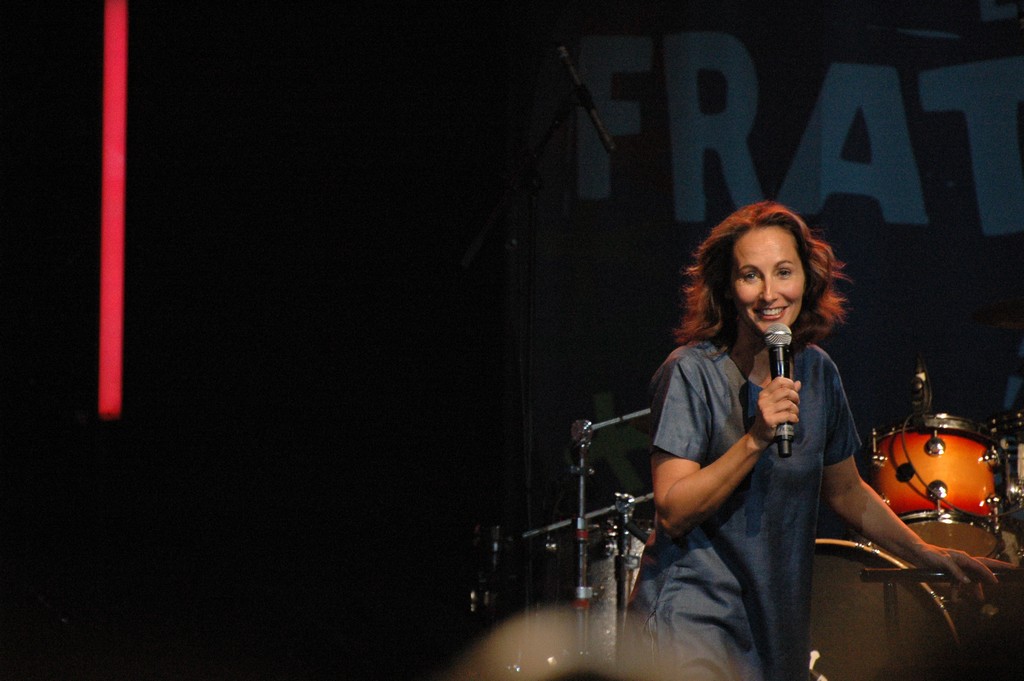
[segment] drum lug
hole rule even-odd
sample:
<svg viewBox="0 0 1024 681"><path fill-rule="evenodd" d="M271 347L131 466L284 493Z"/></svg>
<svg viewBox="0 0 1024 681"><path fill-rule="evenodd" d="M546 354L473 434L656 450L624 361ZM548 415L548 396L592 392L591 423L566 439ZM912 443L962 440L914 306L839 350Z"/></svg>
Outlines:
<svg viewBox="0 0 1024 681"><path fill-rule="evenodd" d="M941 456L946 451L946 443L936 432L932 436L925 444L925 453L930 456L935 457Z"/></svg>
<svg viewBox="0 0 1024 681"><path fill-rule="evenodd" d="M948 488L942 480L937 479L928 484L928 493L933 499L940 500L945 498L948 494Z"/></svg>
<svg viewBox="0 0 1024 681"><path fill-rule="evenodd" d="M878 434L877 429L873 428L871 432L871 450L872 452L871 461L874 467L879 469L884 467L888 459L888 457L883 453L879 452L878 445Z"/></svg>

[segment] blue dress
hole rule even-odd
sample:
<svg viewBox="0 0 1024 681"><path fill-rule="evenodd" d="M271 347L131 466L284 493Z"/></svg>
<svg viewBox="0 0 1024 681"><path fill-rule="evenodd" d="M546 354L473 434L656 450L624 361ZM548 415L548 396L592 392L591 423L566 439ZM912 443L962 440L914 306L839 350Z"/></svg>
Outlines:
<svg viewBox="0 0 1024 681"><path fill-rule="evenodd" d="M823 466L837 463L857 452L860 443L837 368L824 350L812 345L794 353L794 378L802 381L800 411L790 458L778 458L776 445L769 446L746 479L711 517L682 537L674 540L658 528L648 540L630 606L632 618L641 625L640 637L679 669L681 680L803 681L808 678L811 585L818 506ZM652 447L707 465L726 452L753 424L760 387L749 382L727 354L707 342L675 349L652 379Z"/></svg>

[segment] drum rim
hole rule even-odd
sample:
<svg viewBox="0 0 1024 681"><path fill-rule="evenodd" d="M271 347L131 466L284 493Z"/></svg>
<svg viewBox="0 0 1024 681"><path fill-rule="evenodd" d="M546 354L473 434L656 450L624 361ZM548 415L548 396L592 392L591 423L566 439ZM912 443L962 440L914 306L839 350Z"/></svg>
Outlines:
<svg viewBox="0 0 1024 681"><path fill-rule="evenodd" d="M849 548L854 548L869 554L877 556L892 563L896 567L905 569L911 566L876 545L872 543L855 541L845 539L825 537L819 537L815 539L815 546L837 546Z"/></svg>
<svg viewBox="0 0 1024 681"><path fill-rule="evenodd" d="M988 520L990 516L973 515L952 507L946 508L945 506L941 512L933 510L922 510L912 511L900 514L898 517L906 523L909 524L923 520L930 520L938 522L943 522L938 516L945 514L951 517L951 523L973 525L990 532Z"/></svg>
<svg viewBox="0 0 1024 681"><path fill-rule="evenodd" d="M875 431L876 439L881 440L904 432L911 433L920 433L921 429L951 431L963 434L984 444L993 445L996 441L991 434L982 424L974 420L945 413L923 414L922 425L912 424L909 417L899 422L891 424Z"/></svg>
<svg viewBox="0 0 1024 681"><path fill-rule="evenodd" d="M983 555L990 558L995 557L1004 550L1005 546L1003 537L993 527L987 519L980 516L972 516L951 508L942 511L953 518L948 524L959 526L957 530L965 530L964 526L980 532L991 540L991 546L988 553ZM932 523L947 524L939 518L941 512L920 510L902 514L898 517L912 530L914 524ZM961 550L970 550L966 547Z"/></svg>

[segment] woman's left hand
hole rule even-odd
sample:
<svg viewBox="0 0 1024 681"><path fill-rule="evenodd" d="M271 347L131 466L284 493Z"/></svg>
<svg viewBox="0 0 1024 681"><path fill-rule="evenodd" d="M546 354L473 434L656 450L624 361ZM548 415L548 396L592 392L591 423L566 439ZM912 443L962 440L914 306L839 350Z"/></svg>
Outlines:
<svg viewBox="0 0 1024 681"><path fill-rule="evenodd" d="M1015 569L1016 566L1006 562L986 557L974 557L963 551L923 543L914 563L918 567L942 571L951 574L954 578L954 598L958 593L960 588L973 584L973 591L979 600L984 600L983 584L998 584L999 580L991 569Z"/></svg>

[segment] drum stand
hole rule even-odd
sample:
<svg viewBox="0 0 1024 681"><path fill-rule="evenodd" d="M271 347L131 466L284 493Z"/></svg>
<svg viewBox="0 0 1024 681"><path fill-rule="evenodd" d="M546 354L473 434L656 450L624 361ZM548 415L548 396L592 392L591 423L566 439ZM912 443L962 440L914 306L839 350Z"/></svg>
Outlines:
<svg viewBox="0 0 1024 681"><path fill-rule="evenodd" d="M589 585L587 576L589 537L586 508L586 477L594 472L587 462L586 456L592 441L594 428L592 422L585 420L577 420L572 427L572 435L577 461L569 470L577 479L577 512L574 518L576 557L576 583L574 591L573 606L577 614L577 635L578 653L582 656L589 655L589 613L590 603L593 596L593 588Z"/></svg>
<svg viewBox="0 0 1024 681"><path fill-rule="evenodd" d="M901 642L901 626L898 605L897 586L901 584L908 586L927 584L957 584L958 580L950 573L922 568L876 568L866 567L861 572L861 580L866 583L881 583L883 587L883 606L887 641ZM1014 583L1019 584L1024 583L1024 569L996 569L992 570L1001 584ZM890 649L890 656L895 652Z"/></svg>
<svg viewBox="0 0 1024 681"><path fill-rule="evenodd" d="M619 515L618 552L615 561L616 594L617 620L617 631L621 631L628 594L626 592L630 562L628 554L629 532L645 541L647 534L633 522L632 515L636 500L632 496L616 493L616 505L588 513L586 509L587 490L586 478L594 473L587 460L587 455L593 439L594 432L605 427L626 422L647 416L651 409L645 409L595 424L587 420L577 420L572 425L571 431L574 462L568 471L577 479L576 511L572 519L524 532L522 538L527 539L571 525L574 529L575 561L575 581L572 604L577 614L577 653L582 656L589 655L589 611L594 592L588 578L589 520L594 517L607 515L617 511Z"/></svg>
<svg viewBox="0 0 1024 681"><path fill-rule="evenodd" d="M629 555L629 539L631 534L646 543L648 534L633 521L632 516L636 503L654 498L651 493L637 499L628 494L616 493L616 504L587 513L586 508L587 491L586 478L594 473L587 460L587 455L592 442L594 432L602 428L645 417L651 413L648 408L594 424L587 420L577 420L572 425L571 431L574 460L568 471L576 478L576 508L573 518L523 532L520 538L527 540L572 525L574 531L575 565L575 582L572 592L572 606L576 613L576 634L577 654L584 657L590 655L590 613L594 590L589 581L589 521L593 518L617 513L615 571L616 593L616 642L624 629L626 607L628 601L629 571L637 567L640 558Z"/></svg>
<svg viewBox="0 0 1024 681"><path fill-rule="evenodd" d="M622 649L620 644L626 633L626 614L631 583L629 571L639 569L640 557L630 553L630 534L634 535L645 544L648 538L648 533L637 526L631 517L637 501L633 496L623 493L616 493L616 505L618 533L616 537L617 549L615 560L616 605L616 620L615 637L617 654L621 659Z"/></svg>

